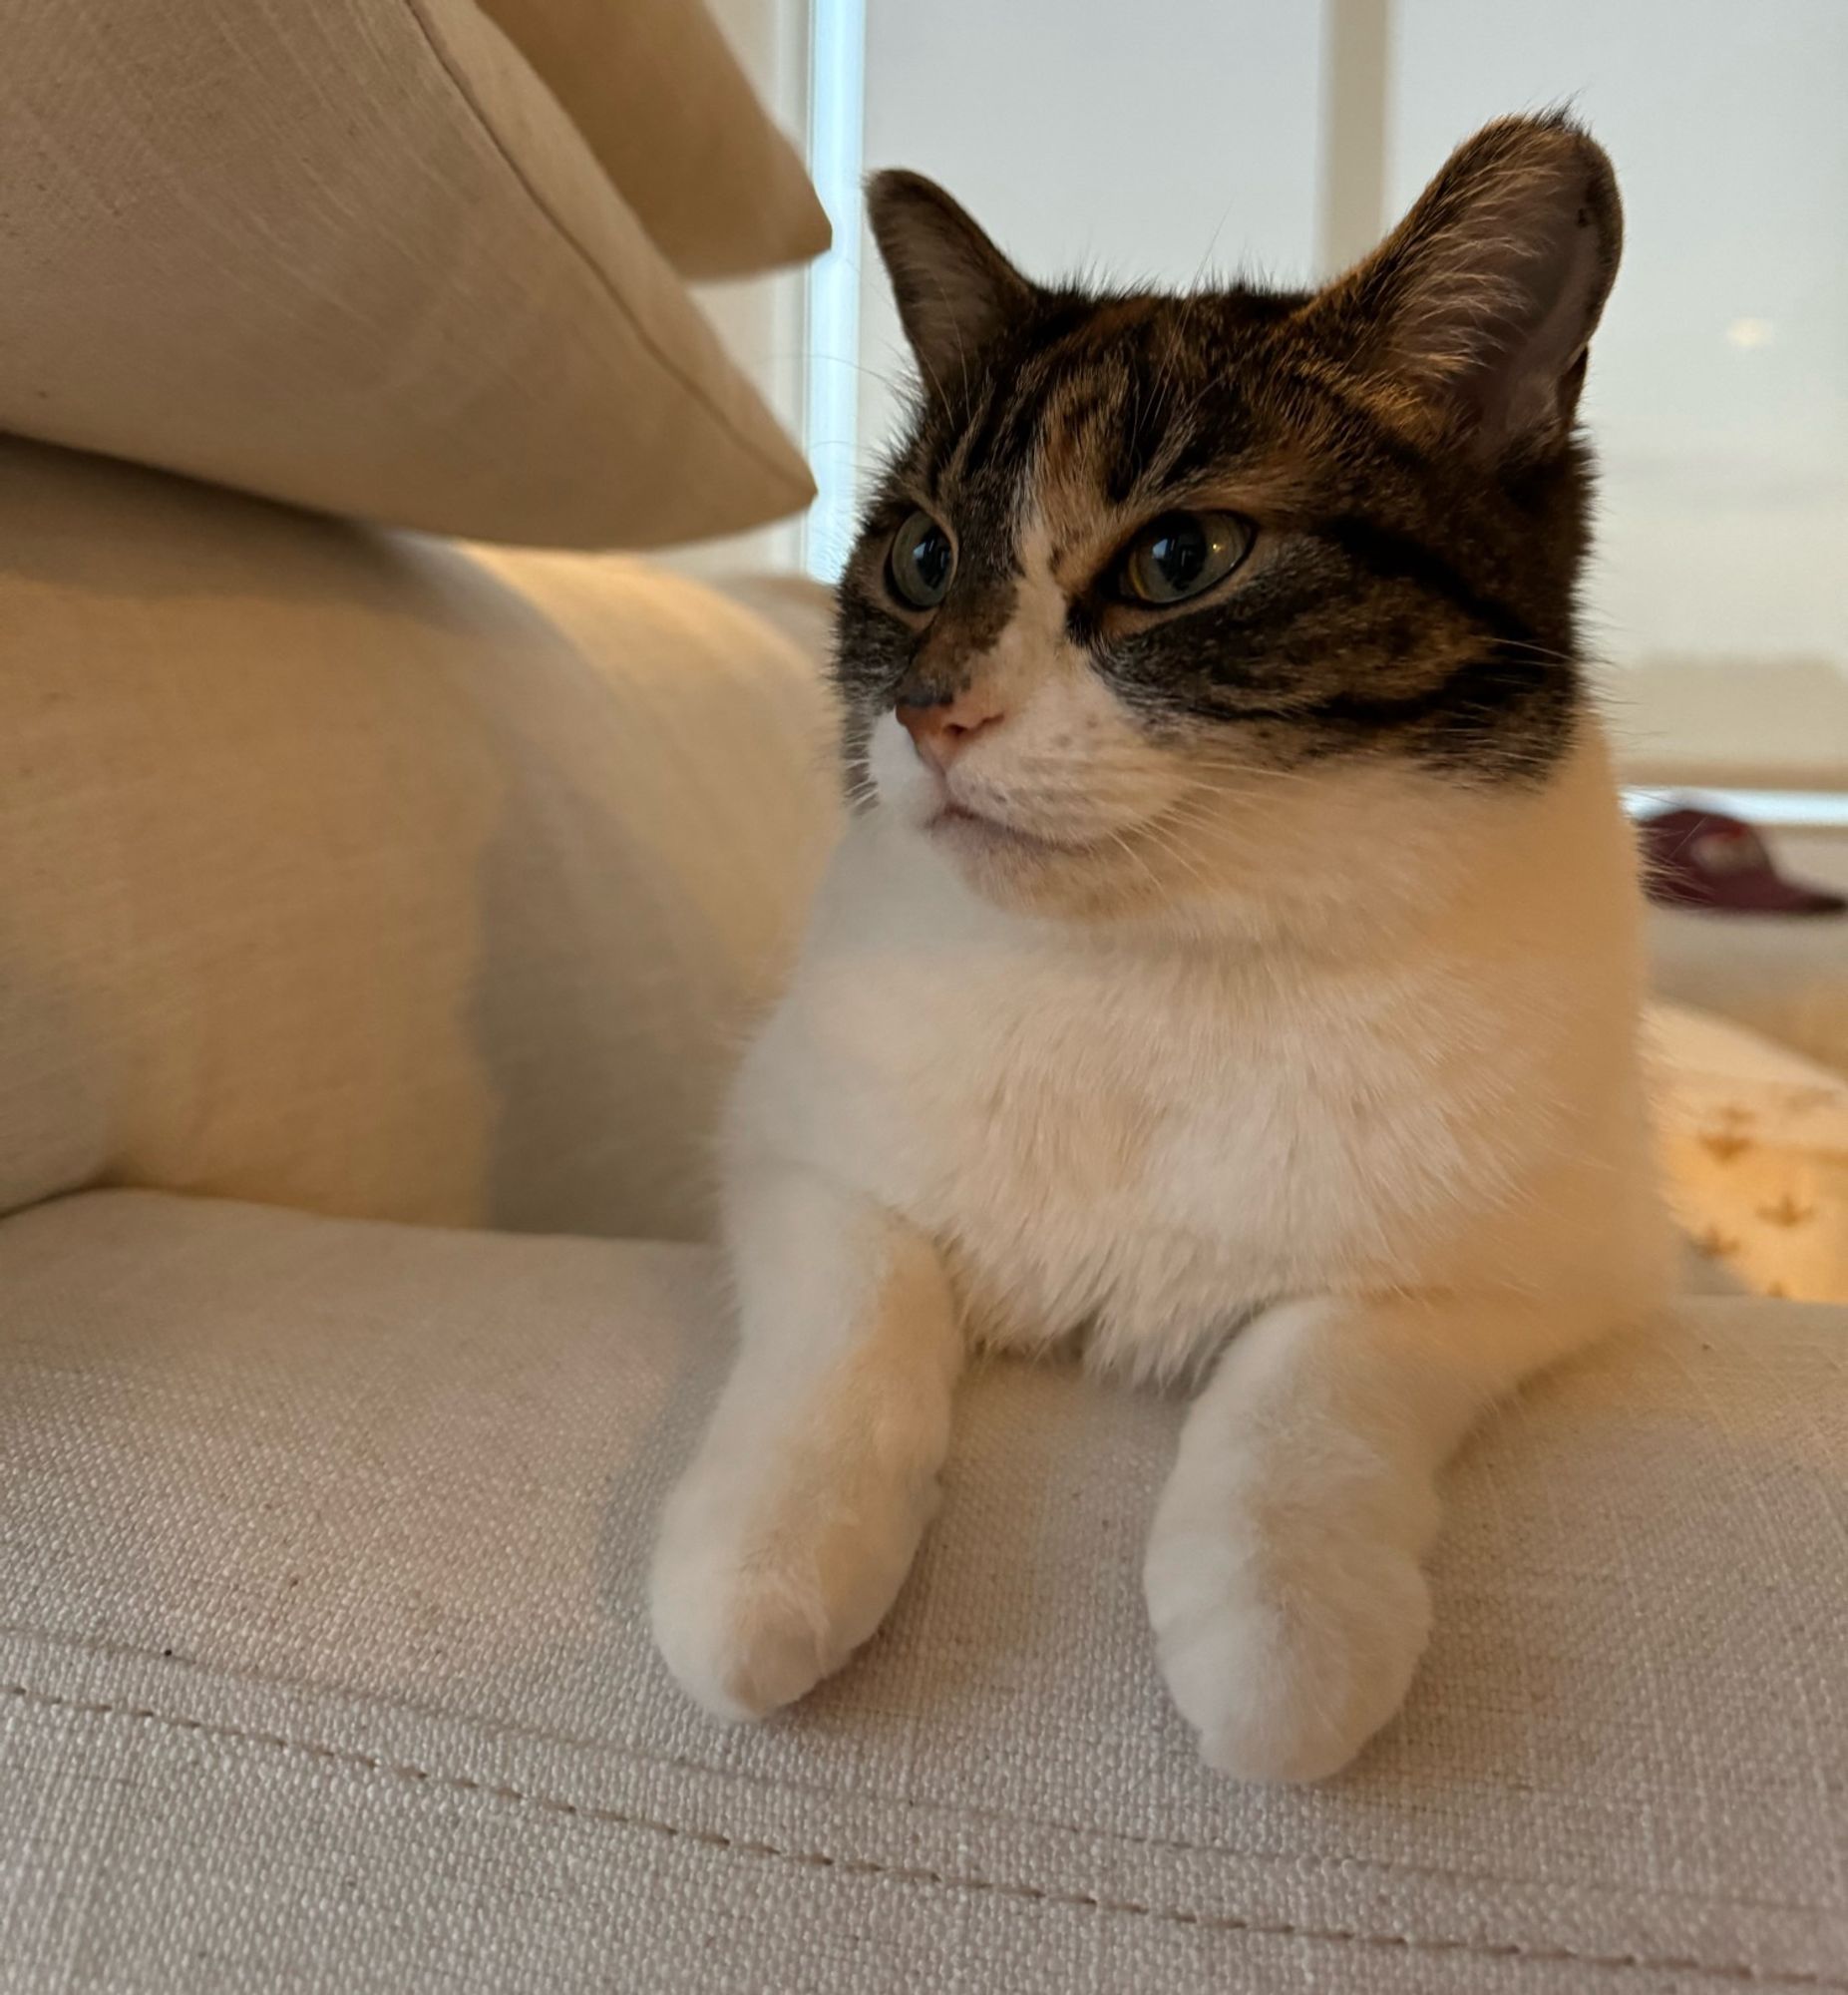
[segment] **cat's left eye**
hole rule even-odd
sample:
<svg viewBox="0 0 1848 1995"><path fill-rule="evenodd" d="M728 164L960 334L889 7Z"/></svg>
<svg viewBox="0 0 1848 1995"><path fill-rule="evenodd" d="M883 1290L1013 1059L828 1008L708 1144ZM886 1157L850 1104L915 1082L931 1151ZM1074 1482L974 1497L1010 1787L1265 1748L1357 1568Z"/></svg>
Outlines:
<svg viewBox="0 0 1848 1995"><path fill-rule="evenodd" d="M1246 522L1229 513L1173 513L1161 516L1141 530L1116 562L1110 578L1117 594L1127 601L1158 607L1179 603L1200 595L1231 573L1250 550L1254 532Z"/></svg>
<svg viewBox="0 0 1848 1995"><path fill-rule="evenodd" d="M927 514L920 510L909 517L896 534L888 557L888 573L892 586L902 599L916 609L935 608L946 594L954 567L954 549L945 531Z"/></svg>

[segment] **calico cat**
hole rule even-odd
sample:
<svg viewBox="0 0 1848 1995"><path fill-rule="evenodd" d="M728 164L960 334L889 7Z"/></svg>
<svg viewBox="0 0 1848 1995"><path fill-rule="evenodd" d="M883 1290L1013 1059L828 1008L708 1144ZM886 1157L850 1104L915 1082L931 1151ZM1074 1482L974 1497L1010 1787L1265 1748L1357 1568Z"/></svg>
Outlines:
<svg viewBox="0 0 1848 1995"><path fill-rule="evenodd" d="M938 188L902 172L871 183L871 217L920 371L914 424L875 492L839 595L837 669L854 806L791 983L744 1064L724 1132L725 1224L743 1340L733 1375L661 1527L650 1600L656 1640L682 1686L716 1715L754 1718L801 1696L875 1632L905 1577L934 1504L966 1348L1081 1349L1098 1369L1197 1386L1143 1572L1160 1667L1209 1764L1247 1778L1313 1779L1340 1769L1401 1704L1427 1636L1436 1473L1479 1412L1535 1370L1661 1304L1669 1268L1639 1079L1639 902L1632 843L1575 650L1575 590L1587 543L1590 461L1573 424L1589 345L1620 256L1620 201L1607 156L1566 118L1501 121L1462 146L1376 253L1317 292L1091 293L1030 283Z"/></svg>

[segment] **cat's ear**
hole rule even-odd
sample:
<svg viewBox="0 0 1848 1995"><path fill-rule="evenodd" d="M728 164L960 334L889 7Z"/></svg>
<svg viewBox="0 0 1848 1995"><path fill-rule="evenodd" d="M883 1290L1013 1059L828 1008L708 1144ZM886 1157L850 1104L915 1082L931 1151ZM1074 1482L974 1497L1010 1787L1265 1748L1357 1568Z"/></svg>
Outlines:
<svg viewBox="0 0 1848 1995"><path fill-rule="evenodd" d="M1304 319L1342 359L1376 381L1417 428L1436 431L1485 463L1540 454L1562 443L1571 429L1591 339L1616 274L1622 243L1622 215L1615 176L1605 152L1563 115L1493 123L1457 149L1386 242L1307 305Z"/></svg>
<svg viewBox="0 0 1848 1995"><path fill-rule="evenodd" d="M868 212L873 233L890 276L901 321L928 386L941 394L960 381L982 350L1031 305L1035 291L956 201L930 181L907 171L884 171L868 183Z"/></svg>

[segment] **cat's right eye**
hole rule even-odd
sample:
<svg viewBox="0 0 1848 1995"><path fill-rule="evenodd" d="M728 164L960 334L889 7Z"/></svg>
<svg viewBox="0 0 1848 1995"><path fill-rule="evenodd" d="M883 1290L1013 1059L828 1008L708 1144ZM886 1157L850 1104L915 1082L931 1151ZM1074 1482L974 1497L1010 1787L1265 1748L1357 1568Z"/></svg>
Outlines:
<svg viewBox="0 0 1848 1995"><path fill-rule="evenodd" d="M1124 600L1157 608L1172 606L1204 593L1235 570L1250 549L1254 535L1248 523L1231 513L1173 513L1161 516L1142 530L1118 559L1114 575L1115 590Z"/></svg>
<svg viewBox="0 0 1848 1995"><path fill-rule="evenodd" d="M916 511L904 522L894 539L888 559L888 575L894 591L905 603L920 610L933 608L944 598L954 570L954 549L944 529L923 511Z"/></svg>

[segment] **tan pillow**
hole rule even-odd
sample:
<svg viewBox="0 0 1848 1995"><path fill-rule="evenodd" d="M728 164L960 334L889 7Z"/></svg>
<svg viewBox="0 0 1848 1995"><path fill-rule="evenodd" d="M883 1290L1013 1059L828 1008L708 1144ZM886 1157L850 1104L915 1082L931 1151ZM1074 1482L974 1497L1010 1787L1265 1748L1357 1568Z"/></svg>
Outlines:
<svg viewBox="0 0 1848 1995"><path fill-rule="evenodd" d="M728 1061L797 925L834 806L819 674L786 640L734 602L638 559L464 550L303 516L169 477L0 438L0 1211L97 1181L193 1190L362 1216L597 1233L689 1234L703 1223L711 1130Z"/></svg>
<svg viewBox="0 0 1848 1995"><path fill-rule="evenodd" d="M478 538L569 546L657 545L744 528L797 510L813 491L806 469L554 99L472 0L199 0L159 7L70 0L13 11L0 75L0 428L138 460L332 512Z"/></svg>
<svg viewBox="0 0 1848 1995"><path fill-rule="evenodd" d="M1670 1198L1698 1253L1759 1293L1811 1301L1848 1302L1848 1078L1719 1017L1660 1002L1650 1012L1663 1152Z"/></svg>
<svg viewBox="0 0 1848 1995"><path fill-rule="evenodd" d="M735 275L814 256L829 246L829 224L796 152L762 113L749 83L700 0L482 0L487 10L550 86L655 242L684 273L702 278Z"/></svg>

